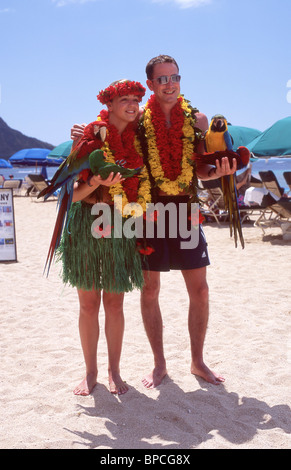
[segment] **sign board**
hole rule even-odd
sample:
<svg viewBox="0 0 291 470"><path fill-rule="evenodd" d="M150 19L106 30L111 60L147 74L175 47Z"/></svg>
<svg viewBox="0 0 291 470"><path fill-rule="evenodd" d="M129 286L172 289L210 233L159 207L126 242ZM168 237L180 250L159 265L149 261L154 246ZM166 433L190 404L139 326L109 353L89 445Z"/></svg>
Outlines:
<svg viewBox="0 0 291 470"><path fill-rule="evenodd" d="M0 188L0 262L9 261L17 261L16 247L15 224L14 210L13 197L13 190L10 188Z"/></svg>

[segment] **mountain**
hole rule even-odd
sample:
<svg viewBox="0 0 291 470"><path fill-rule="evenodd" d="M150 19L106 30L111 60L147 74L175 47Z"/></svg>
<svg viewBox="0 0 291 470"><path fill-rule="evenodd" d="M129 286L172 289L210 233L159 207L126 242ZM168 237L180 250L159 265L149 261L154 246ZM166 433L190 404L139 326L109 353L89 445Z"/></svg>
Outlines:
<svg viewBox="0 0 291 470"><path fill-rule="evenodd" d="M30 148L43 148L52 149L56 147L51 144L41 141L35 138L26 136L20 132L9 127L0 116L0 158L8 159L16 152L23 149Z"/></svg>

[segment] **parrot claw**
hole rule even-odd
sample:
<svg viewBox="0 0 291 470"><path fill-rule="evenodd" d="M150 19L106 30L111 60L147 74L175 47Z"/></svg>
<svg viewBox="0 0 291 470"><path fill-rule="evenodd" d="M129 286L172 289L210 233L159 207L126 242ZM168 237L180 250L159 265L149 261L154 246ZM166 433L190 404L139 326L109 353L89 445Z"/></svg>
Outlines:
<svg viewBox="0 0 291 470"><path fill-rule="evenodd" d="M115 164L116 162L116 164L122 166L123 168L126 162L126 160L124 159L120 160L116 160Z"/></svg>
<svg viewBox="0 0 291 470"><path fill-rule="evenodd" d="M89 176L87 180L87 182L88 186L92 187L93 185L91 183L91 179L93 175L91 176Z"/></svg>

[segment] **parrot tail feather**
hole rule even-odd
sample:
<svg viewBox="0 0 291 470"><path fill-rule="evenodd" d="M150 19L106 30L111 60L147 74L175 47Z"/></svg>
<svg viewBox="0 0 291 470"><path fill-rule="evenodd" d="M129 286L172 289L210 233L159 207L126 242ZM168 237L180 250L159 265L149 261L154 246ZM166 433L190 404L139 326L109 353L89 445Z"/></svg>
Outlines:
<svg viewBox="0 0 291 470"><path fill-rule="evenodd" d="M60 204L56 221L51 241L49 248L47 257L44 269L44 272L47 271L47 276L48 276L51 264L54 257L55 252L58 247L60 243L61 238L66 217L70 203L70 195L67 191L63 196Z"/></svg>
<svg viewBox="0 0 291 470"><path fill-rule="evenodd" d="M237 192L236 188L234 175L229 175L221 178L221 182L224 200L224 204L229 216L230 237L234 236L235 247L237 247L239 238L242 248L245 247L241 223L239 208L237 198Z"/></svg>

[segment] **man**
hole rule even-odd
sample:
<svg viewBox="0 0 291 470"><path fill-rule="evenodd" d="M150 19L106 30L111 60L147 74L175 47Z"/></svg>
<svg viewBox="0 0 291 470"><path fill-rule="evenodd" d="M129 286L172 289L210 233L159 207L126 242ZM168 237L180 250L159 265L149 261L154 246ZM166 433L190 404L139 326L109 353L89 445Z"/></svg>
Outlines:
<svg viewBox="0 0 291 470"><path fill-rule="evenodd" d="M224 378L210 370L203 361L203 348L209 314L208 287L206 279L206 267L209 263L205 239L201 229L198 247L192 250L183 250L176 246L176 257L173 263L175 269L180 269L184 278L189 297L189 309L188 324L190 339L192 360L191 367L191 373L197 375L214 384L219 384ZM160 271L172 269L170 261L168 266L159 268L158 256L152 264L149 256L149 272L145 274L145 284L141 296L141 309L145 327L154 355L154 369L143 380L145 387L154 387L160 384L167 371L163 348L162 331L162 318L159 305ZM155 108L162 111L165 123L169 130L176 127L176 133L181 132L174 120L178 115L175 109L178 105L178 98L180 94L180 82L179 69L175 60L168 56L158 56L150 61L146 68L148 88L154 93L154 100L149 99L153 114ZM236 172L236 161L230 169L229 159L223 159L221 165L217 162L216 168L208 165L197 166L197 177L203 180L208 179L213 179ZM196 126L204 132L208 129L208 121L204 114L196 113ZM171 194L171 189L166 193L171 201L175 201L179 196ZM158 141L158 131L163 132L157 119L155 133ZM202 142L195 148L202 153ZM156 184L166 190L166 186L160 185L160 177ZM163 190L159 189L159 196L166 195ZM169 253L171 249L170 240L165 240L169 245ZM163 259L159 251L159 260ZM192 260L189 265L189 255ZM163 120L160 114L159 121ZM184 263L187 268L182 268ZM168 150L171 152L171 145Z"/></svg>
<svg viewBox="0 0 291 470"><path fill-rule="evenodd" d="M209 311L208 288L206 277L206 267L209 263L206 241L201 227L198 247L191 250L183 250L180 246L180 240L160 239L150 240L155 251L148 257L148 266L144 273L145 283L141 296L141 309L144 325L154 355L154 369L142 379L144 386L148 388L159 386L167 372L163 346L163 334L162 319L159 303L160 281L160 272L172 269L180 269L184 278L189 297L188 327L189 331L191 348L191 373L201 377L210 383L217 385L224 381L223 377L210 370L203 361L203 348L208 321ZM147 86L154 93L145 107L143 118L144 134L146 138L146 149L144 157L152 178L154 186L158 188L157 195L160 201L167 195L167 201L179 201L182 195L187 200L186 192L181 190L181 186L188 190L195 175L192 167L185 170L186 165L185 150L191 139L193 143L189 150L192 154L195 150L202 153L202 142L197 142L197 137L193 128L183 117L188 109L185 101L180 96L180 78L178 65L174 59L168 56L162 55L151 60L146 66L147 80ZM231 169L228 158L216 162L216 167L205 164L197 166L196 176L202 180L215 179L224 175L236 173L236 161L234 160ZM209 126L205 115L197 112L195 126L205 132ZM74 126L72 130L72 136L76 139L82 130L82 126ZM185 135L185 128L186 124L191 137ZM182 150L180 145L182 141L184 146ZM174 251L174 260L170 259Z"/></svg>

